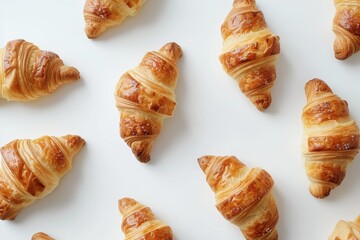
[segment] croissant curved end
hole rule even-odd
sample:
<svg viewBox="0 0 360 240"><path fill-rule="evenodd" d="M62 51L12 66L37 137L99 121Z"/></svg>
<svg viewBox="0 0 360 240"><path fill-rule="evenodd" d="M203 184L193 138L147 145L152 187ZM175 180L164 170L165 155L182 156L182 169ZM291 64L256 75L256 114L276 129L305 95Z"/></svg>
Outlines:
<svg viewBox="0 0 360 240"><path fill-rule="evenodd" d="M211 164L213 161L215 157L216 156L207 155L205 156L201 156L203 157L198 158L198 163L203 172L206 173L208 168Z"/></svg>
<svg viewBox="0 0 360 240"><path fill-rule="evenodd" d="M341 44L340 44L336 42L334 44L334 54L336 59L340 60L344 60L348 58L351 54L346 50L342 48Z"/></svg>
<svg viewBox="0 0 360 240"><path fill-rule="evenodd" d="M52 238L48 235L44 233L40 232L38 233L37 233L32 236L32 240L56 240Z"/></svg>
<svg viewBox="0 0 360 240"><path fill-rule="evenodd" d="M159 51L171 59L175 61L177 61L181 58L183 53L181 48L178 44L174 42L170 42L170 43L165 44Z"/></svg>
<svg viewBox="0 0 360 240"><path fill-rule="evenodd" d="M330 193L332 189L330 186L322 185L323 184L310 183L309 190L312 195L317 198L322 199L330 195Z"/></svg>
<svg viewBox="0 0 360 240"><path fill-rule="evenodd" d="M74 155L82 149L82 148L85 144L86 143L84 139L77 135L66 135L61 137L65 142L66 144L71 150Z"/></svg>
<svg viewBox="0 0 360 240"><path fill-rule="evenodd" d="M133 153L138 160L139 161L143 163L145 163L149 162L151 158L150 155L151 150L152 146L152 140L147 140L141 141L142 140L138 141L132 142L130 146Z"/></svg>
<svg viewBox="0 0 360 240"><path fill-rule="evenodd" d="M255 6L256 4L255 0L234 0L233 5L233 6L237 5L246 6Z"/></svg>
<svg viewBox="0 0 360 240"><path fill-rule="evenodd" d="M250 97L250 99L255 106L256 106L259 111L263 111L265 110L271 105L272 99L270 92L262 94L261 95L257 95Z"/></svg>
<svg viewBox="0 0 360 240"><path fill-rule="evenodd" d="M86 22L84 31L89 39L93 39L97 37L106 30L104 27L102 27L100 23L98 23Z"/></svg>
<svg viewBox="0 0 360 240"><path fill-rule="evenodd" d="M67 66L61 66L60 69L60 81L63 82L69 82L77 80L80 78L80 73L75 67Z"/></svg>
<svg viewBox="0 0 360 240"><path fill-rule="evenodd" d="M317 78L314 78L306 83L305 88L305 90L307 101L309 101L322 95L323 94L328 93L332 93L332 91L330 87L322 80Z"/></svg>
<svg viewBox="0 0 360 240"><path fill-rule="evenodd" d="M121 214L121 215L125 215L126 213L128 208L133 206L137 204L138 204L135 200L131 198L125 197L126 198L119 199L118 202L118 207Z"/></svg>
<svg viewBox="0 0 360 240"><path fill-rule="evenodd" d="M229 158L233 158L240 162L235 156L225 156L221 157L212 155L206 155L199 158L198 159L198 163L200 167L205 174L207 173L208 169L213 163L215 161L219 158L225 158L225 159Z"/></svg>

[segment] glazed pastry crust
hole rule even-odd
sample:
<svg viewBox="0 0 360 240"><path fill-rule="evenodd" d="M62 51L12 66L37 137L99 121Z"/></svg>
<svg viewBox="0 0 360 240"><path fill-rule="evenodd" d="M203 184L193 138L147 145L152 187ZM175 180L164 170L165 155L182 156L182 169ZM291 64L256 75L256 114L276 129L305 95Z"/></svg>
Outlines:
<svg viewBox="0 0 360 240"><path fill-rule="evenodd" d="M340 185L345 176L347 167L357 154L359 150L360 142L360 134L359 129L356 123L350 116L348 103L333 93L329 86L323 81L319 79L313 79L306 84L305 89L307 100L307 105L303 108L302 119L304 129L302 149L303 155L305 159L305 166L307 175L310 181L310 191L312 195L318 198L324 198L328 196L331 190Z"/></svg>
<svg viewBox="0 0 360 240"><path fill-rule="evenodd" d="M37 46L24 40L14 40L8 42L4 48L0 49L0 98L3 98L9 101L27 101L36 99L39 97L48 95L64 84L75 81L81 77L77 69L73 67L65 66L63 62L57 54L47 51L40 50Z"/></svg>
<svg viewBox="0 0 360 240"><path fill-rule="evenodd" d="M199 164L206 176L206 180L215 194L216 203L216 207L223 217L240 228L245 238L249 240L273 240L278 239L276 227L279 217L276 203L272 195L272 190L274 183L272 178L265 170L258 168L249 168L246 166L235 157L231 156L220 157L214 156L204 156L198 159Z"/></svg>
<svg viewBox="0 0 360 240"><path fill-rule="evenodd" d="M63 137L44 136L34 140L27 139L21 140L15 140L0 148L1 157L0 180L0 219L5 220L13 220L21 209L30 205L38 199L41 199L53 191L59 184L60 179L71 169L73 157L78 153L86 142L78 136L72 135L68 135Z"/></svg>
<svg viewBox="0 0 360 240"><path fill-rule="evenodd" d="M346 59L352 55L360 50L360 0L334 0L335 5L336 9L336 14L333 21L333 30L335 34L334 49L336 59L342 60Z"/></svg>
<svg viewBox="0 0 360 240"><path fill-rule="evenodd" d="M130 147L139 161L146 162L150 160L150 153L153 142L159 134L163 124L163 120L171 116L176 106L175 95L175 89L178 76L178 72L177 63L182 54L180 46L175 43L168 43L158 51L148 52L144 57L139 66L134 69L128 71L122 75L116 87L115 93L116 105L120 112L120 135Z"/></svg>
<svg viewBox="0 0 360 240"><path fill-rule="evenodd" d="M123 21L123 20L129 16L135 16L140 9L143 4L144 4L145 0L87 0L85 4L83 12L86 25L85 26L85 32L88 38L95 38L102 34L106 29L113 26L120 25Z"/></svg>
<svg viewBox="0 0 360 240"><path fill-rule="evenodd" d="M344 221L342 220L338 222L332 234L329 238L329 240L360 240L360 216L354 221Z"/></svg>
<svg viewBox="0 0 360 240"><path fill-rule="evenodd" d="M270 91L276 79L276 71L275 64L278 58L280 51L280 46L279 37L273 34L267 26L263 13L257 9L255 0L235 0L231 12L229 13L221 27L222 36L224 41L220 57L219 58L226 73L237 81L241 90L253 103L261 112L271 105L271 95Z"/></svg>
<svg viewBox="0 0 360 240"><path fill-rule="evenodd" d="M122 225L122 229L125 235L125 240L173 240L173 234L171 229L169 226L157 219L150 208L142 205L133 199L129 198L124 198L119 200L118 204L120 212L123 217Z"/></svg>
<svg viewBox="0 0 360 240"><path fill-rule="evenodd" d="M34 234L32 238L32 240L56 240L52 238L46 234L41 232Z"/></svg>

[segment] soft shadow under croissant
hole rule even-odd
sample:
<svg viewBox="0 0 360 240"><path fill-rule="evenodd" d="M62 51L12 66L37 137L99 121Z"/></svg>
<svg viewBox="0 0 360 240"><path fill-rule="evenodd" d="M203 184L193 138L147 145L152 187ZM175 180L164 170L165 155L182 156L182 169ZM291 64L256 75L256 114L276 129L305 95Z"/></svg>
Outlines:
<svg viewBox="0 0 360 240"><path fill-rule="evenodd" d="M340 60L344 60L348 58L352 55L360 50L360 1L344 0L335 0L336 14L333 20L333 31L335 34L334 49L335 57Z"/></svg>
<svg viewBox="0 0 360 240"><path fill-rule="evenodd" d="M352 162L359 151L360 141L360 134L359 129L355 121L351 118L347 102L334 94L328 85L323 81L319 79L313 79L306 84L305 89L307 99L307 103L302 112L302 119L304 131L303 136L302 150L305 162L306 173L310 182L309 191L315 197L320 198L324 198L329 195L331 190L340 185L345 177L347 166Z"/></svg>
<svg viewBox="0 0 360 240"><path fill-rule="evenodd" d="M15 140L0 148L0 159L1 163L0 172L0 220L14 220L20 210L51 193L59 184L60 180L72 167L72 161L74 157L82 148L85 142L81 137L74 135L67 135L62 137L44 136L34 140L27 139Z"/></svg>
<svg viewBox="0 0 360 240"><path fill-rule="evenodd" d="M63 62L57 54L47 51L40 50L37 46L24 40L14 40L8 42L5 47L0 50L0 98L3 98L9 101L27 101L36 99L50 94L61 86L67 83L72 82L80 78L80 72L74 67L65 66Z"/></svg>
<svg viewBox="0 0 360 240"><path fill-rule="evenodd" d="M270 105L272 100L271 93L271 89L274 84L276 77L276 68L275 64L278 58L280 51L280 42L279 37L273 34L268 27L263 14L256 6L255 0L235 0L232 8L221 27L221 32L223 40L223 44L221 54L219 58L222 65L227 74L237 81L241 91L245 94L260 111L267 109Z"/></svg>
<svg viewBox="0 0 360 240"><path fill-rule="evenodd" d="M276 227L279 217L277 206L275 200L272 195L272 190L274 183L270 175L264 170L260 168L249 168L233 156L204 156L198 159L198 163L205 174L208 183L215 194L216 203L216 207L223 217L240 228L245 238L249 240L277 240L278 238Z"/></svg>
<svg viewBox="0 0 360 240"><path fill-rule="evenodd" d="M150 159L150 154L153 142L159 134L163 124L164 119L172 116L176 105L175 94L175 88L177 83L178 73L177 63L182 54L181 46L173 42L165 45L158 51L148 52L142 60L139 66L134 69L128 71L122 75L116 87L115 93L116 105L120 112L120 134L140 162L148 162Z"/></svg>
<svg viewBox="0 0 360 240"><path fill-rule="evenodd" d="M120 212L123 217L122 225L122 229L125 235L125 239L128 240L173 240L173 234L171 229L169 226L157 219L150 208L145 206L130 198L123 198L118 201L118 205Z"/></svg>
<svg viewBox="0 0 360 240"><path fill-rule="evenodd" d="M88 38L95 38L99 36L110 27L119 25L129 16L135 16L143 4L144 4L145 0L87 0L85 4L83 12L86 25L85 26L85 32Z"/></svg>

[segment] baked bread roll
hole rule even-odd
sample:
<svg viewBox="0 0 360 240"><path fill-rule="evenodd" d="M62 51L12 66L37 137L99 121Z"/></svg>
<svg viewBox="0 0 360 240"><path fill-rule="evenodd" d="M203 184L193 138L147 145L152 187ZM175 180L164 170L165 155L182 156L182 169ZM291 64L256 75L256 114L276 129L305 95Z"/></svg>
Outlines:
<svg viewBox="0 0 360 240"><path fill-rule="evenodd" d="M46 234L41 232L34 234L32 238L32 240L56 240L52 238Z"/></svg>
<svg viewBox="0 0 360 240"><path fill-rule="evenodd" d="M106 29L113 26L120 25L123 21L123 20L129 16L135 16L145 1L146 0L87 0L85 4L83 12L86 25L85 26L85 32L88 38L95 38L102 34Z"/></svg>
<svg viewBox="0 0 360 240"><path fill-rule="evenodd" d="M349 222L343 221L339 221L336 226L332 234L329 238L329 240L360 240L360 215L354 222L348 221Z"/></svg>
<svg viewBox="0 0 360 240"><path fill-rule="evenodd" d="M15 140L0 148L1 157L0 180L0 220L13 220L21 209L30 205L38 199L41 199L53 191L59 184L60 178L71 169L73 157L81 150L85 142L81 137L73 135L69 135L61 137L44 136L34 140L27 139L23 140Z"/></svg>
<svg viewBox="0 0 360 240"><path fill-rule="evenodd" d="M336 14L333 21L333 30L335 34L334 49L336 59L342 60L346 59L355 53L359 51L360 47L360 0L334 0L335 5L336 9Z"/></svg>
<svg viewBox="0 0 360 240"><path fill-rule="evenodd" d="M120 112L120 135L132 150L137 159L141 162L148 162L150 159L150 153L153 142L159 134L163 124L163 120L172 116L176 104L174 91L176 86L178 75L177 63L182 54L180 46L175 43L168 43L158 51L147 52L139 66L134 69L128 71L120 78L115 91L116 105Z"/></svg>
<svg viewBox="0 0 360 240"><path fill-rule="evenodd" d="M333 93L329 86L323 81L319 79L313 79L306 84L305 89L307 99L307 103L302 112L302 120L304 131L303 135L302 150L305 162L306 173L310 181L310 193L317 198L324 198L328 196L331 190L340 185L345 176L347 166L353 161L359 150L359 144L360 134L359 129L356 123L350 116L348 103Z"/></svg>
<svg viewBox="0 0 360 240"><path fill-rule="evenodd" d="M118 204L120 212L123 217L122 225L122 229L125 235L125 240L173 240L173 234L171 229L169 226L157 219L150 208L142 205L133 199L129 198L124 198L119 200Z"/></svg>
<svg viewBox="0 0 360 240"><path fill-rule="evenodd" d="M47 51L40 50L37 46L24 40L14 40L8 42L4 48L0 49L0 98L3 98L9 101L27 101L36 99L39 97L51 94L54 91L61 86L67 83L72 82L80 78L80 75L77 69L73 67L65 66L63 62L57 54Z"/></svg>
<svg viewBox="0 0 360 240"><path fill-rule="evenodd" d="M226 73L238 82L240 89L252 102L261 112L270 106L272 100L270 91L276 79L276 63L280 50L280 46L279 37L273 34L268 27L263 14L256 6L255 0L234 0L233 7L221 27L222 38L224 39L220 57L220 61Z"/></svg>
<svg viewBox="0 0 360 240"><path fill-rule="evenodd" d="M274 183L270 175L264 170L260 168L249 168L233 156L227 156L223 157L215 156L204 156L198 159L199 164L206 176L206 180L215 194L216 207L223 217L240 228L245 238L249 240L274 240L278 239L278 234L276 228L279 216L276 203L272 195L272 190Z"/></svg>

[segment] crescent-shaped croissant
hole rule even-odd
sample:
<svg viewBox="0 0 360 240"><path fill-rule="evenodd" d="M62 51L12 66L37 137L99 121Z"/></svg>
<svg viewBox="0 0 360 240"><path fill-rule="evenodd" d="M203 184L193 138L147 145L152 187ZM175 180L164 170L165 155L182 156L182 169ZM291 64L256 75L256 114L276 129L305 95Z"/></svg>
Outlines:
<svg viewBox="0 0 360 240"><path fill-rule="evenodd" d="M74 81L80 78L80 75L77 69L73 67L65 66L63 62L57 54L47 51L40 50L37 46L24 40L14 40L8 42L4 48L0 49L0 98L3 98L9 101L27 101L36 99L42 96L48 95L64 84Z"/></svg>
<svg viewBox="0 0 360 240"><path fill-rule="evenodd" d="M307 103L302 112L302 119L304 131L303 135L302 150L305 162L306 173L310 182L309 190L312 195L318 198L324 198L328 196L331 190L340 185L345 176L347 167L352 161L358 153L360 144L360 134L359 129L356 123L350 116L348 103L333 93L329 86L323 81L319 79L313 79L306 84L305 89L307 99Z"/></svg>
<svg viewBox="0 0 360 240"><path fill-rule="evenodd" d="M268 27L263 14L256 6L255 0L234 0L233 7L221 27L222 38L224 40L220 57L219 58L226 73L238 82L240 89L252 102L261 112L270 106L272 100L270 91L276 79L276 63L280 50L280 46L279 37L273 34Z"/></svg>
<svg viewBox="0 0 360 240"><path fill-rule="evenodd" d="M163 124L164 119L172 116L176 104L174 91L176 86L178 75L177 63L182 54L180 46L175 43L168 43L158 51L148 52L144 57L140 65L122 75L116 87L115 93L116 105L120 112L120 135L132 150L137 159L142 162L148 162L150 159L150 153L153 142L159 134Z"/></svg>
<svg viewBox="0 0 360 240"><path fill-rule="evenodd" d="M118 205L120 212L123 217L122 225L122 229L125 235L125 240L173 240L173 234L171 229L169 226L157 219L150 208L142 205L133 199L129 198L124 198L119 200Z"/></svg>
<svg viewBox="0 0 360 240"><path fill-rule="evenodd" d="M249 168L233 156L227 156L223 157L215 156L204 156L198 159L199 164L206 176L206 180L215 194L216 207L223 217L240 228L245 238L249 240L274 240L278 239L278 234L276 228L279 216L276 203L272 195L272 190L274 183L272 177L264 170L260 168Z"/></svg>
<svg viewBox="0 0 360 240"><path fill-rule="evenodd" d="M360 50L360 0L334 0L335 5L336 9L336 14L333 20L333 30L335 34L334 49L336 59L342 60L346 59L352 55Z"/></svg>
<svg viewBox="0 0 360 240"><path fill-rule="evenodd" d="M360 215L354 222L350 221L344 221L342 220L338 222L332 234L329 238L329 240L360 240Z"/></svg>
<svg viewBox="0 0 360 240"><path fill-rule="evenodd" d="M71 169L73 157L81 150L85 142L81 137L73 135L69 135L61 137L44 136L34 140L27 139L23 140L15 140L0 148L1 157L0 180L0 220L13 220L21 209L28 206L52 192L57 187L62 176Z"/></svg>
<svg viewBox="0 0 360 240"><path fill-rule="evenodd" d="M95 38L97 37L110 27L114 26L119 25L123 22L123 20L129 16L135 16L145 1L146 0L87 0L85 4L83 12L86 25L85 26L85 32L88 38Z"/></svg>
<svg viewBox="0 0 360 240"><path fill-rule="evenodd" d="M32 236L32 240L56 240L52 238L46 234L44 233L40 232L38 233L37 233Z"/></svg>

